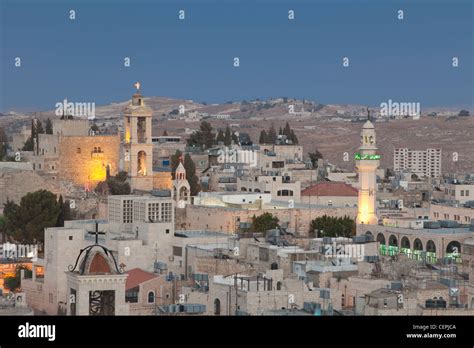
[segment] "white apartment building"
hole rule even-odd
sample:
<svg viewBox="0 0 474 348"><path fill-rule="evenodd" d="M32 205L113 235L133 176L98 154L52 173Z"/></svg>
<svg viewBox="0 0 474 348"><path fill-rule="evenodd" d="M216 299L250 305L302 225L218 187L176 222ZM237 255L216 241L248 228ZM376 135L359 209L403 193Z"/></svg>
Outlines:
<svg viewBox="0 0 474 348"><path fill-rule="evenodd" d="M441 173L441 149L437 149L429 148L425 150L413 150L406 148L398 148L394 150L394 171L406 171L411 172L421 177L440 177Z"/></svg>

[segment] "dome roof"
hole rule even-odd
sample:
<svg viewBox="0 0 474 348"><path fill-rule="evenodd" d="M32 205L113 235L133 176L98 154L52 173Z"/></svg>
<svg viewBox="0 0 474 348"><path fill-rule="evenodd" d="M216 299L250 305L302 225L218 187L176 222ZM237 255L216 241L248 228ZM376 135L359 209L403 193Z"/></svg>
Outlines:
<svg viewBox="0 0 474 348"><path fill-rule="evenodd" d="M363 124L363 129L374 129L374 127L373 123L369 120L368 119L364 125Z"/></svg>

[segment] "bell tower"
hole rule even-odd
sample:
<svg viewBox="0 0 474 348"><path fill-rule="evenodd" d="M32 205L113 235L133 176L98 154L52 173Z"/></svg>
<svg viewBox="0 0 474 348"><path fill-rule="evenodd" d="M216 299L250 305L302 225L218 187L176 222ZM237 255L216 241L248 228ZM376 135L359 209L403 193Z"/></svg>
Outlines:
<svg viewBox="0 0 474 348"><path fill-rule="evenodd" d="M377 190L376 175L376 171L379 165L380 155L377 154L375 127L369 119L364 125L361 134L361 145L359 148L359 152L355 154L356 166L358 172L359 178L358 209L357 222L359 224L378 224L378 218L376 212L376 194Z"/></svg>
<svg viewBox="0 0 474 348"><path fill-rule="evenodd" d="M149 191L153 189L153 159L152 130L152 110L145 105L144 99L140 92L140 84L138 81L135 85L137 91L132 97L131 103L124 109L124 168L128 173L130 180L132 190L138 190Z"/></svg>

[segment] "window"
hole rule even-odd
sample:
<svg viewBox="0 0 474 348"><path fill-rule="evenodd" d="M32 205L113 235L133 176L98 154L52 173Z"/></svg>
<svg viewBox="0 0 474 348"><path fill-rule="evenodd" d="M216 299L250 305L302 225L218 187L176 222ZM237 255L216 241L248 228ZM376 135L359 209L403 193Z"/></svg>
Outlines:
<svg viewBox="0 0 474 348"><path fill-rule="evenodd" d="M69 240L72 241L73 240L73 236L69 236Z"/></svg>
<svg viewBox="0 0 474 348"><path fill-rule="evenodd" d="M182 255L182 247L174 246L173 247L173 256L177 256L181 257Z"/></svg>
<svg viewBox="0 0 474 348"><path fill-rule="evenodd" d="M168 234L170 233L170 230L168 229L166 229L165 233Z"/></svg>
<svg viewBox="0 0 474 348"><path fill-rule="evenodd" d="M462 190L460 192L462 197L463 195L464 197L464 190Z"/></svg>
<svg viewBox="0 0 474 348"><path fill-rule="evenodd" d="M469 190L466 190L465 193L466 196L468 197L470 194Z"/></svg>
<svg viewBox="0 0 474 348"><path fill-rule="evenodd" d="M125 292L125 298L126 302L137 303L138 301L139 286L136 287L129 290Z"/></svg>
<svg viewBox="0 0 474 348"><path fill-rule="evenodd" d="M154 291L149 291L148 294L148 302L149 304L154 303L155 303L155 295Z"/></svg>
<svg viewBox="0 0 474 348"><path fill-rule="evenodd" d="M133 214L133 201L129 199L127 199L123 201L123 223L132 223L133 221L132 212Z"/></svg>

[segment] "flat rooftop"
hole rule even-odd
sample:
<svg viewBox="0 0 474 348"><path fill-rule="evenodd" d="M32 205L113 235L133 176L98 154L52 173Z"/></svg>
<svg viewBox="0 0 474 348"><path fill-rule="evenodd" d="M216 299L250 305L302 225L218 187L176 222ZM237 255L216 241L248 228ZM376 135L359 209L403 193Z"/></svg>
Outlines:
<svg viewBox="0 0 474 348"><path fill-rule="evenodd" d="M227 237L230 236L224 233L212 231L198 230L193 231L187 230L181 230L179 231L175 231L175 236L177 237L190 238L194 238L215 237Z"/></svg>

